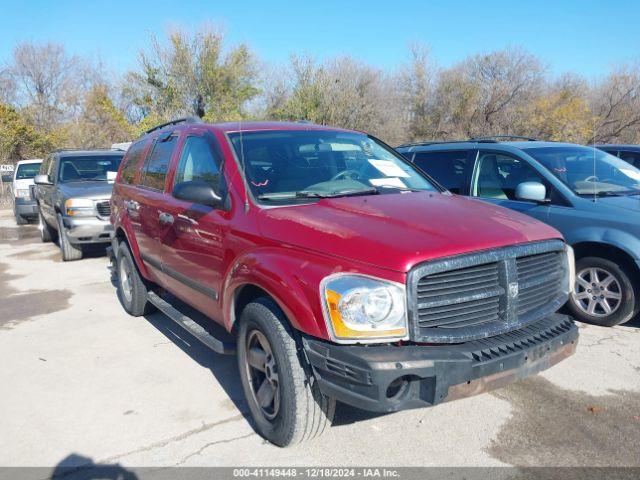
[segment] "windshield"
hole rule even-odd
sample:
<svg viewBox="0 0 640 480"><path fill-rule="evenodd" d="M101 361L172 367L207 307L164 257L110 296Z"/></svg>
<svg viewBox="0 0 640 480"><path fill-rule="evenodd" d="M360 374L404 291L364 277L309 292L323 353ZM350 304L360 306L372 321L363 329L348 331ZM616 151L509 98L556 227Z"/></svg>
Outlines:
<svg viewBox="0 0 640 480"><path fill-rule="evenodd" d="M39 172L40 167L42 163L26 163L24 164L20 164L17 169L15 177L18 180L27 179L31 179L35 177Z"/></svg>
<svg viewBox="0 0 640 480"><path fill-rule="evenodd" d="M406 190L437 190L431 183L398 155L367 135L357 133L310 130L300 131L271 131L234 133L229 135L237 156L244 165L246 179L255 198L267 202L290 202L302 199L385 193L395 193Z"/></svg>
<svg viewBox="0 0 640 480"><path fill-rule="evenodd" d="M93 181L107 181L107 172L117 172L120 163L122 159L122 155L113 155L103 156L93 155L91 156L76 156L63 158L60 160L59 179L62 182Z"/></svg>
<svg viewBox="0 0 640 480"><path fill-rule="evenodd" d="M574 146L566 147L526 148L526 152L550 170L553 174L578 195L623 195L640 193L640 170L626 162L603 151L591 147Z"/></svg>

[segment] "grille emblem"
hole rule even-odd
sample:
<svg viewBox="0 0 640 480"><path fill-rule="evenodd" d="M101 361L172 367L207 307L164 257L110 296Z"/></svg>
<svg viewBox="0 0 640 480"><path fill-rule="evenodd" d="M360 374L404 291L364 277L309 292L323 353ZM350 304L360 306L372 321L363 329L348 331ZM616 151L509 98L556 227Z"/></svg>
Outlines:
<svg viewBox="0 0 640 480"><path fill-rule="evenodd" d="M518 295L519 291L519 286L517 282L511 282L513 283L509 283L508 288L510 297L515 299Z"/></svg>

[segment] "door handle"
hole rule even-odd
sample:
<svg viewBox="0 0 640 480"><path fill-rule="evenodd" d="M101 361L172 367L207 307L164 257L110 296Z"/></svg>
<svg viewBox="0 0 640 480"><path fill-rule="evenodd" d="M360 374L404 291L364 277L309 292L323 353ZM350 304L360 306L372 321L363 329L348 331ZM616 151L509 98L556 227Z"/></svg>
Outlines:
<svg viewBox="0 0 640 480"><path fill-rule="evenodd" d="M158 218L159 222L163 224L171 225L174 223L174 219L173 215L164 212L160 212Z"/></svg>
<svg viewBox="0 0 640 480"><path fill-rule="evenodd" d="M139 208L139 204L138 202L133 200L130 200L125 202L125 207L128 212L130 212L137 211Z"/></svg>

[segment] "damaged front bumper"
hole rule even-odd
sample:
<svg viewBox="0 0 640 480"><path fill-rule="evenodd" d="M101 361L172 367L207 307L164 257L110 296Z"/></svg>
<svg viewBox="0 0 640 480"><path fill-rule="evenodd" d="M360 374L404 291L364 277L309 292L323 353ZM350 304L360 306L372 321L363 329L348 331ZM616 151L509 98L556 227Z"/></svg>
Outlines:
<svg viewBox="0 0 640 480"><path fill-rule="evenodd" d="M351 405L370 411L387 412L428 406L492 390L547 369L576 352L578 329L569 317L555 314L518 330L484 339L455 344L383 346L339 345L311 338L303 338L304 351L313 369L315 379L324 394Z"/></svg>

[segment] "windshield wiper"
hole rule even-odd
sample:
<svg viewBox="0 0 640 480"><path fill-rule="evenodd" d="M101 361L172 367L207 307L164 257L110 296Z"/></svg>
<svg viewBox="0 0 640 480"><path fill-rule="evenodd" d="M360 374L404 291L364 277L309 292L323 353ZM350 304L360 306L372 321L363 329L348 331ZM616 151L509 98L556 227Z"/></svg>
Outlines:
<svg viewBox="0 0 640 480"><path fill-rule="evenodd" d="M306 190L303 190L295 192L281 192L267 193L259 195L257 199L264 200L279 200L294 199L317 198L334 198L351 196L362 195L379 194L379 189L371 187L373 188L352 190L348 190L329 192L322 192Z"/></svg>
<svg viewBox="0 0 640 480"><path fill-rule="evenodd" d="M594 195L598 197L607 197L636 195L640 195L640 190L616 191L613 190L609 191L599 191L591 193L587 192L580 194L583 196L592 196Z"/></svg>

